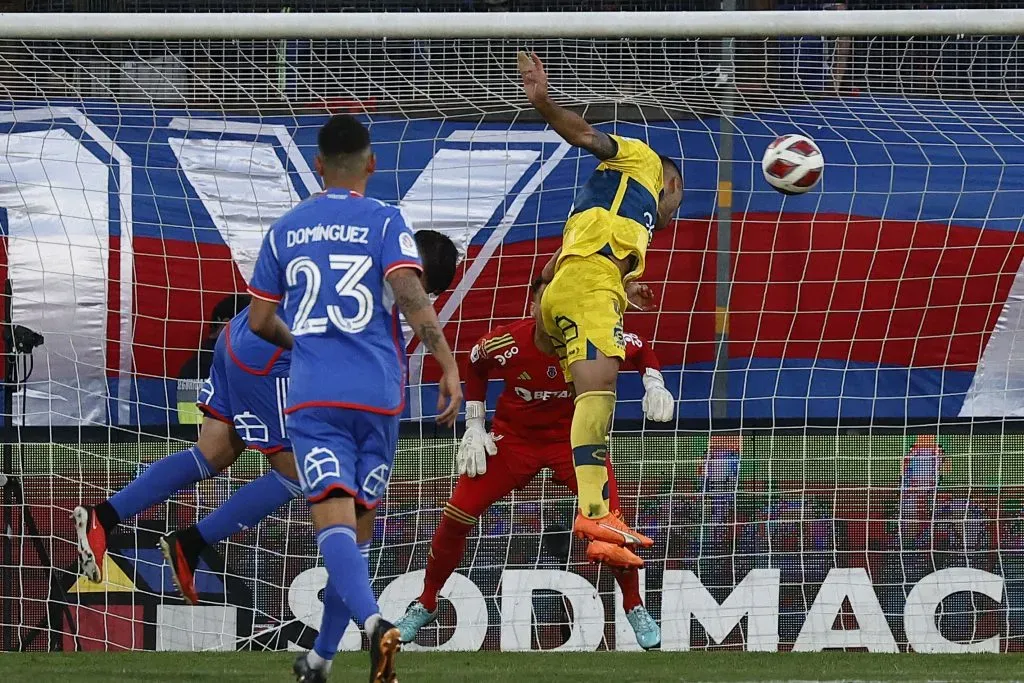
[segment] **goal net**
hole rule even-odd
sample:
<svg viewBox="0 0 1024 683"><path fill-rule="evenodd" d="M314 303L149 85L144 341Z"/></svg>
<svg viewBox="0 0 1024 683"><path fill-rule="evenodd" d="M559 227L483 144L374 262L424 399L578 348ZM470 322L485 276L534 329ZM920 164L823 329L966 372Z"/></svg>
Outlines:
<svg viewBox="0 0 1024 683"><path fill-rule="evenodd" d="M153 462L194 442L198 417L192 406L222 323L234 313L270 222L320 187L311 167L318 129L330 112L353 111L369 124L378 163L369 194L402 207L415 225L448 233L464 255L453 288L435 304L460 361L488 329L529 315L528 284L559 244L564 218L596 161L561 141L528 107L516 76L516 51L532 48L545 60L555 100L579 109L603 130L642 139L682 164L687 192L676 222L652 239L645 278L657 294L657 311L627 313L624 329L654 343L678 418L665 426L643 421L641 377L623 372L610 445L626 520L656 540L641 576L647 607L662 626L663 649L1002 651L1020 649L1024 628L1024 547L1021 415L1024 411L1024 283L1018 276L1024 251L1024 115L1019 106L1024 55L1016 35L879 36L858 28L850 37L461 39L358 38L150 40L6 38L0 41L0 275L5 283L5 395L0 554L0 646L3 650L308 648L317 630L324 580L305 503L297 500L204 555L198 579L202 605L183 604L155 545L159 534L192 524L268 467L262 455L248 451L228 470L123 523L113 537L103 586L78 577L70 510L105 499ZM482 516L459 571L442 591L441 618L418 639L418 647L457 649L638 649L610 572L586 563L582 546L569 537L575 500L545 473ZM419 593L431 536L454 484L456 434L433 428L438 369L410 342L411 392L390 488L380 509L370 563L385 616L397 617ZM786 132L815 139L826 160L823 181L806 195L783 197L765 183L759 162L766 145ZM342 648L362 646L354 625Z"/></svg>

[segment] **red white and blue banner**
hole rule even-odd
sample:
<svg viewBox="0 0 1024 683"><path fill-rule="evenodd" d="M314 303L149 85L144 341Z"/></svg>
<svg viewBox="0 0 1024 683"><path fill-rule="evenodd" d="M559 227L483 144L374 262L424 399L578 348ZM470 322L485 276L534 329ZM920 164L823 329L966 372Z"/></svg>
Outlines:
<svg viewBox="0 0 1024 683"><path fill-rule="evenodd" d="M731 417L801 419L907 419L1024 415L1024 321L1021 219L1024 202L1024 114L1008 104L862 99L821 103L738 119L732 200L732 285L729 312L729 409ZM258 118L99 103L61 106L26 103L0 113L0 229L4 235L0 272L12 285L12 320L44 335L27 391L14 406L26 424L151 424L175 421L175 377L203 340L214 305L246 286L263 233L274 219L319 187L311 168L320 116ZM379 166L368 193L402 205L417 227L443 230L468 253L453 290L437 303L445 330L463 354L491 325L528 314L527 285L556 246L576 188L597 163L539 125L477 124L431 120L373 119L371 129ZM717 233L718 121L688 120L616 125L616 133L645 138L660 152L685 159L686 196L677 224L654 238L645 279L659 292L659 312L628 314L626 328L654 340L682 418L709 418L714 352ZM774 135L796 131L816 139L827 161L823 183L807 195L784 198L764 184L757 161ZM432 413L435 369L411 343L414 388L409 414ZM641 394L640 378L622 375L622 398L635 400ZM622 402L616 417L639 418L639 401Z"/></svg>

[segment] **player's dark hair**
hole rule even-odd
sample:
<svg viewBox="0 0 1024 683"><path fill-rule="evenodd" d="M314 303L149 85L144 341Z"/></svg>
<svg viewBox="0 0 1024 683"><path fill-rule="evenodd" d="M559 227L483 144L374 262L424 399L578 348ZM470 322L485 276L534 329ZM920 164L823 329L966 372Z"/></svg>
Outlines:
<svg viewBox="0 0 1024 683"><path fill-rule="evenodd" d="M327 164L335 166L344 166L353 161L361 159L369 149L371 143L369 131L358 119L348 114L339 114L331 117L321 128L318 134L318 149L322 159Z"/></svg>
<svg viewBox="0 0 1024 683"><path fill-rule="evenodd" d="M666 155L659 154L659 158L661 159L664 164L667 164L674 168L676 172L679 176L681 180L683 177L681 169L678 163L672 158Z"/></svg>
<svg viewBox="0 0 1024 683"><path fill-rule="evenodd" d="M420 230L415 233L415 238L420 256L424 266L427 284L426 288L429 294L440 295L451 285L455 275L458 258L458 251L451 239L447 236L439 232L431 230Z"/></svg>
<svg viewBox="0 0 1024 683"><path fill-rule="evenodd" d="M211 317L211 322L225 322L230 320L242 310L250 304L252 298L247 294L236 294L225 298L216 304L212 312Z"/></svg>

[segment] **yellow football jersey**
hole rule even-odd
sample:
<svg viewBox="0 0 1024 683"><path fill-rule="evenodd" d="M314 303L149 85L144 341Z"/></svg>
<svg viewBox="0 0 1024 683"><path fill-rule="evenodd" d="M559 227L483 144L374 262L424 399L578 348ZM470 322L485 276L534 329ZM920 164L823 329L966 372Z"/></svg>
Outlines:
<svg viewBox="0 0 1024 683"><path fill-rule="evenodd" d="M635 267L626 275L625 280L635 279L643 273L645 266L645 255L657 216L657 205L664 183L662 162L657 154L641 140L611 135L618 145L617 155L602 162L578 193L564 228L562 250L559 262L569 256L588 256L600 253L624 260L631 256L635 257Z"/></svg>

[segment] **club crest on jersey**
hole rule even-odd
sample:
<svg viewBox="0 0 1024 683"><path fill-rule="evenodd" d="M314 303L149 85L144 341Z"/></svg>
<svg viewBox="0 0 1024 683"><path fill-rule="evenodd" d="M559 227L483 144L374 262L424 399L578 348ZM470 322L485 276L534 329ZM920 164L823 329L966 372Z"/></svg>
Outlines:
<svg viewBox="0 0 1024 683"><path fill-rule="evenodd" d="M549 366L547 369L547 378L554 379L557 375L558 371L556 366Z"/></svg>
<svg viewBox="0 0 1024 683"><path fill-rule="evenodd" d="M329 449L322 447L315 447L303 457L303 471L308 489L314 489L320 482L330 478L341 478L341 467L337 456Z"/></svg>
<svg viewBox="0 0 1024 683"><path fill-rule="evenodd" d="M389 467L385 464L381 464L374 469L367 475L362 484L362 490L372 499L380 498L385 493L389 478Z"/></svg>
<svg viewBox="0 0 1024 683"><path fill-rule="evenodd" d="M413 258L419 258L419 253L413 236L408 232L402 232L399 236L399 243L400 249L403 255Z"/></svg>
<svg viewBox="0 0 1024 683"><path fill-rule="evenodd" d="M198 394L197 403L204 405L210 405L215 394L215 389L211 379L206 379L201 386Z"/></svg>
<svg viewBox="0 0 1024 683"><path fill-rule="evenodd" d="M234 427L240 438L247 443L265 443L269 441L269 431L267 426L255 415L248 411L235 415L233 419Z"/></svg>

